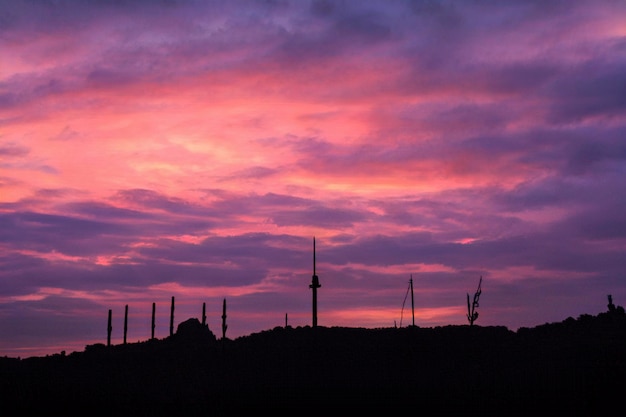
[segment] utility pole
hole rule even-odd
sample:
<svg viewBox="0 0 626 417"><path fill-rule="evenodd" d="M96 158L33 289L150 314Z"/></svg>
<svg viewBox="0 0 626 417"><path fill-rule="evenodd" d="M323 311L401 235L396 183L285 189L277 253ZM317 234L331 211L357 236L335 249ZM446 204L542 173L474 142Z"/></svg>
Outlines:
<svg viewBox="0 0 626 417"><path fill-rule="evenodd" d="M315 236L313 239L313 272L312 281L309 286L312 290L312 326L313 328L317 327L317 288L321 287L318 276L316 274L316 261L315 240Z"/></svg>
<svg viewBox="0 0 626 417"><path fill-rule="evenodd" d="M202 325L203 327L206 326L206 304L204 301L202 311Z"/></svg>

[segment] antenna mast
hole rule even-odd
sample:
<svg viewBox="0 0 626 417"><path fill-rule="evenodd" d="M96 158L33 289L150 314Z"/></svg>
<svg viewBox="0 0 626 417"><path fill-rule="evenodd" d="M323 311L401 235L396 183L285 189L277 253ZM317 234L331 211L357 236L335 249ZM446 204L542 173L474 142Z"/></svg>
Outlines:
<svg viewBox="0 0 626 417"><path fill-rule="evenodd" d="M321 287L318 276L316 274L316 261L315 240L315 236L313 239L313 272L312 281L309 286L312 290L312 326L313 328L317 327L317 288Z"/></svg>

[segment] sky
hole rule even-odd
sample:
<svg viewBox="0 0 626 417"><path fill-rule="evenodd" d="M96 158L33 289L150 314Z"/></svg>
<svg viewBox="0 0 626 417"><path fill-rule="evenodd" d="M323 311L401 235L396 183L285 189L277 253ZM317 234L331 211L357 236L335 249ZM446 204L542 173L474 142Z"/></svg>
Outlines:
<svg viewBox="0 0 626 417"><path fill-rule="evenodd" d="M83 350L89 344L106 343L108 310L112 310L112 344L122 344L124 309L128 304L128 342L150 339L152 302L156 305L156 338L168 337L171 297L175 297L175 324L200 315L205 302L208 327L221 338L222 302L227 299L227 337L232 339L281 326L309 326L312 322L313 239L316 246L318 325L374 328L412 325L427 327L467 324L467 294L472 297L482 276L477 326L505 326L512 330L606 311L609 293L617 306L626 302L626 1L212 1L172 0L156 1L0 0L0 356L25 357ZM408 289L413 281L414 308Z"/></svg>

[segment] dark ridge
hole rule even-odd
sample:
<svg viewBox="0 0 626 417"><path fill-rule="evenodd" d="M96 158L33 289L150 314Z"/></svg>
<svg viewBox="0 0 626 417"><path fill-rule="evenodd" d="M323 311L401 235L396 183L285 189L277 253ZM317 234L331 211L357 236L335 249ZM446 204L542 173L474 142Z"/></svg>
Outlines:
<svg viewBox="0 0 626 417"><path fill-rule="evenodd" d="M388 416L422 415L529 416L626 416L626 316L622 307L608 312L512 331L505 327L461 326L384 328L376 329L334 327L279 327L235 339L218 339L195 318L180 324L175 334L165 339L108 347L103 344L89 345L81 352L23 359L0 358L0 382L3 416L315 416L373 415Z"/></svg>

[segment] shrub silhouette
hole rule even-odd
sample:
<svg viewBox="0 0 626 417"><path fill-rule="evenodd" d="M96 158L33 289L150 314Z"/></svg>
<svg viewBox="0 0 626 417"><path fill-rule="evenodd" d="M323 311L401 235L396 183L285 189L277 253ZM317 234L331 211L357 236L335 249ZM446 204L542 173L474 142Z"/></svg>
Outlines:
<svg viewBox="0 0 626 417"><path fill-rule="evenodd" d="M211 331L206 324L204 325L196 318L192 318L180 323L177 327L176 333L172 337L173 340L186 343L196 343L201 345L205 345L209 343L215 343L217 339L215 335Z"/></svg>

